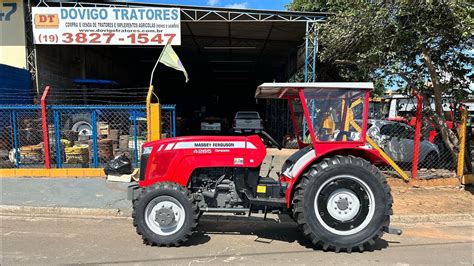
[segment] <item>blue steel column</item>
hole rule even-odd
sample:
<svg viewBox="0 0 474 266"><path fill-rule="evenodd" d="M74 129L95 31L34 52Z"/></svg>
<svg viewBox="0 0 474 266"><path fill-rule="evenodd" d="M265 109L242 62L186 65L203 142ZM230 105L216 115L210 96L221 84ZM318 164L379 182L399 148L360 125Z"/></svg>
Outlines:
<svg viewBox="0 0 474 266"><path fill-rule="evenodd" d="M172 137L176 137L176 107L174 104L172 111Z"/></svg>
<svg viewBox="0 0 474 266"><path fill-rule="evenodd" d="M96 110L93 110L92 113L92 129L93 147L93 168L97 168L99 167L98 152L97 132L97 115Z"/></svg>
<svg viewBox="0 0 474 266"><path fill-rule="evenodd" d="M308 82L308 58L309 58L308 54L309 36L309 22L306 22L305 41L305 56L304 75L304 82ZM302 139L304 142L305 138L307 129L307 123L304 122L304 119L302 127L303 128L302 135Z"/></svg>
<svg viewBox="0 0 474 266"><path fill-rule="evenodd" d="M309 61L308 63L309 57L309 37L310 33L309 30L310 27L309 22L306 22L305 41L305 56L304 75L304 81L307 82L308 82L308 67Z"/></svg>
<svg viewBox="0 0 474 266"><path fill-rule="evenodd" d="M12 111L11 113L11 117L12 121L11 120L13 131L13 137L15 157L15 167L18 168L19 168L20 164L20 152L18 147L17 128L17 115L16 111Z"/></svg>
<svg viewBox="0 0 474 266"><path fill-rule="evenodd" d="M313 82L315 82L317 77L316 70L316 66L318 47L318 33L315 27L315 25L317 24L313 23L313 51L312 70L312 76ZM312 123L314 124L315 115L316 109L314 101L313 100L312 107Z"/></svg>
<svg viewBox="0 0 474 266"><path fill-rule="evenodd" d="M316 23L313 23L313 34L314 32L313 38L314 36L313 43L313 60L312 64L313 76L313 82L315 82L317 77L316 74L316 65L318 50L318 32L316 28L315 29Z"/></svg>
<svg viewBox="0 0 474 266"><path fill-rule="evenodd" d="M316 27L316 23L314 22L307 21L306 24L305 47L305 57L304 80L306 82L316 82L316 68L317 52L318 40Z"/></svg>
<svg viewBox="0 0 474 266"><path fill-rule="evenodd" d="M61 150L60 131L60 122L59 113L58 111L54 111L54 130L55 134L56 152L56 167L58 168L62 168L62 155Z"/></svg>
<svg viewBox="0 0 474 266"><path fill-rule="evenodd" d="M318 46L318 40L317 36L316 23L308 21L306 23L305 48L305 54L304 77L304 82L316 82L316 66ZM311 121L314 125L315 111L314 101L311 99L309 103L308 103ZM307 124L303 122L303 138L304 140Z"/></svg>

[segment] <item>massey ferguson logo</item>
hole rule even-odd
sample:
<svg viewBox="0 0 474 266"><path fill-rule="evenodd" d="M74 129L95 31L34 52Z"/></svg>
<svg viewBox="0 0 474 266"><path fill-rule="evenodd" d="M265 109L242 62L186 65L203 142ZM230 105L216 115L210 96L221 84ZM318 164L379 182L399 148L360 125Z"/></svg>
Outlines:
<svg viewBox="0 0 474 266"><path fill-rule="evenodd" d="M58 28L59 26L59 19L58 14L35 14L35 20L34 18L35 27L38 28Z"/></svg>
<svg viewBox="0 0 474 266"><path fill-rule="evenodd" d="M223 141L217 142L194 142L188 141L190 142L179 142L175 145L173 149L185 149L204 148L225 149L243 149L247 148L246 143L245 141L239 141L227 142ZM248 148L253 149L256 147L252 144L248 143ZM228 150L225 151L228 152Z"/></svg>
<svg viewBox="0 0 474 266"><path fill-rule="evenodd" d="M236 144L229 142L231 143L213 142L196 142L198 143L194 143L194 147L206 147L221 148L225 148L234 147L235 145Z"/></svg>

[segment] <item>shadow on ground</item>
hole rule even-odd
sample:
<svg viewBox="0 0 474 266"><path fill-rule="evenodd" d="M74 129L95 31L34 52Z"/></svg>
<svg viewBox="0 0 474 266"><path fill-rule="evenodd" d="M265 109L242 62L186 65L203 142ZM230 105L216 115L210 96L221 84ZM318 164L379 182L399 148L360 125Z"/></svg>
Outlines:
<svg viewBox="0 0 474 266"><path fill-rule="evenodd" d="M473 195L474 195L474 185L466 185L465 184L464 189L469 192Z"/></svg>
<svg viewBox="0 0 474 266"><path fill-rule="evenodd" d="M265 220L261 217L233 216L226 216L211 214L205 214L201 218L196 231L182 246L189 247L206 244L216 235L242 235L255 236L254 241L260 243L269 245L278 241L290 243L296 242L307 249L299 249L277 250L264 252L257 250L246 253L239 253L239 256L266 256L287 254L291 256L298 254L302 256L307 253L322 251L320 247L314 248L310 241L306 239L291 219L287 218L281 220L272 217ZM144 263L161 264L169 262L173 264L177 262L177 257L170 257L168 258L150 258L96 262L84 263L88 265L115 264L125 264ZM231 255L227 253L210 255L202 254L188 257L186 256L178 258L181 261L186 260L192 262L198 262L205 263L211 256L212 260L219 258L227 258ZM399 243L397 242L388 242L379 238L371 248L366 248L364 252L380 251L388 247L390 243ZM155 247L158 249L179 249L179 247ZM342 251L339 255L343 256L347 252Z"/></svg>
<svg viewBox="0 0 474 266"><path fill-rule="evenodd" d="M319 250L323 249L320 247L315 247L303 234L292 220L286 217L281 220L277 218L268 218L264 220L260 217L234 216L226 216L207 214L202 217L197 228L197 232L191 237L185 245L198 245L209 241L212 235L248 235L255 236L254 241L259 243L270 244L275 241L279 241L291 243L296 242L308 249ZM372 251L381 250L388 247L388 242L382 239L378 239L372 247L366 247L365 251Z"/></svg>

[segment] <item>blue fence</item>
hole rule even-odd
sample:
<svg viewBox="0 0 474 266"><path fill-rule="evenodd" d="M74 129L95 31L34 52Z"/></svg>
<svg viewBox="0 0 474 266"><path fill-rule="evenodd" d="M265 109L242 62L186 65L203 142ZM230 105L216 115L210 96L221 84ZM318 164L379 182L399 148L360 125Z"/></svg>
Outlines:
<svg viewBox="0 0 474 266"><path fill-rule="evenodd" d="M91 168L103 167L105 163L117 155L124 154L131 159L134 164L138 165L142 145L146 140L146 105L52 105L47 107L51 165L55 168L68 168L72 167ZM44 167L43 137L41 123L41 111L39 105L0 105L0 168L9 168ZM175 105L161 105L162 125L162 137L176 137L176 114Z"/></svg>
<svg viewBox="0 0 474 266"><path fill-rule="evenodd" d="M44 164L44 158L41 145L43 141L41 122L41 108L37 105L0 105L0 168L17 168L22 166L27 167L42 167ZM21 152L20 147L24 147Z"/></svg>

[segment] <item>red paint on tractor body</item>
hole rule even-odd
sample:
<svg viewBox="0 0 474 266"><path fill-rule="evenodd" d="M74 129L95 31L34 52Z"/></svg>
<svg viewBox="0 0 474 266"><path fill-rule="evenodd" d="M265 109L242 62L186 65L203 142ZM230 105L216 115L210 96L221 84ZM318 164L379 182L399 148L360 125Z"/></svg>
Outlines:
<svg viewBox="0 0 474 266"><path fill-rule="evenodd" d="M143 147L153 147L147 163L145 179L139 182L139 187L145 187L161 181L161 182L168 181L187 186L192 173L196 168L221 167L232 167L253 168L260 167L266 155L266 149L262 141L258 135L250 136L198 136L171 138L146 143ZM281 175L280 180L289 184L286 193L287 208L291 206L292 192L296 183L305 170L321 158L331 157L335 155L352 155L363 158L374 163L385 163L379 153L375 150L364 146L362 142L340 142L335 145L331 143L319 142L315 150L316 155L313 160L308 161L306 165L292 178Z"/></svg>
<svg viewBox="0 0 474 266"><path fill-rule="evenodd" d="M139 182L139 186L144 187L162 181L170 181L186 186L193 171L198 168L221 167L233 167L252 168L259 167L263 161L266 155L266 149L260 137L256 135L250 136L196 136L172 138L145 143L143 147L153 147L146 166L145 180Z"/></svg>

